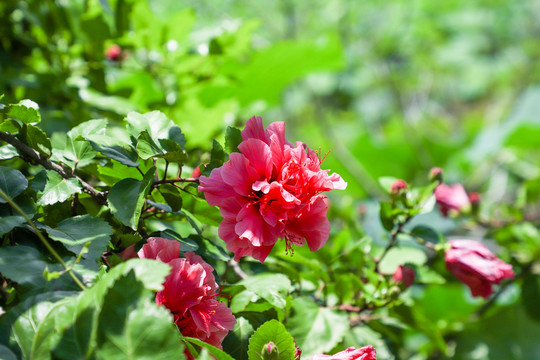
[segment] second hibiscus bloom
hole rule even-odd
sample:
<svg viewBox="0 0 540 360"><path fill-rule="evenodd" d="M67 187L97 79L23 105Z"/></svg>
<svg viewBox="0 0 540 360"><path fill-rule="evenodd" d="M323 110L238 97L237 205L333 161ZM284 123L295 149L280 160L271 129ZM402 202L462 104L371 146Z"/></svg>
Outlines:
<svg viewBox="0 0 540 360"><path fill-rule="evenodd" d="M336 189L345 189L347 185L338 174L328 175L329 170L320 170L321 160L317 153L300 142L294 146L285 139L283 122L271 123L266 130L260 117L252 117L242 132L242 142L238 147L241 153L231 153L230 160L212 171L209 177L201 176L199 191L204 193L207 201L212 206L219 206L221 214L224 218L219 227L219 235L227 243L227 248L235 254L235 261L244 256L251 256L263 262L279 238L284 239L288 247L307 244L311 251L319 250L327 241L330 230L330 224L327 218L328 200L321 192Z"/></svg>

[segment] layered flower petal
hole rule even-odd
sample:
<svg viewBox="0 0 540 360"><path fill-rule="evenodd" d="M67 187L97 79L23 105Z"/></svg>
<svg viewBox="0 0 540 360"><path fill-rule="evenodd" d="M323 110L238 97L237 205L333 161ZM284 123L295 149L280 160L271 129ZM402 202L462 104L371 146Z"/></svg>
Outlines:
<svg viewBox="0 0 540 360"><path fill-rule="evenodd" d="M236 261L245 256L252 256L263 262L279 238L286 241L288 250L293 245L302 245L307 242L312 251L318 250L328 240L330 225L326 215L328 207L327 198L321 192L336 189L344 189L347 185L337 173L329 175L329 171L319 169L322 161L317 153L299 141L294 147L285 137L284 122L273 123L265 130L261 117L253 117L247 123L242 133L243 142L237 147L241 152L230 154L229 160L220 168L213 170L209 177L201 176L199 190L204 193L210 205L220 206L220 213L224 218L219 228L219 236L226 242L228 250L234 252Z"/></svg>
<svg viewBox="0 0 540 360"><path fill-rule="evenodd" d="M361 348L356 349L355 347L350 347L344 350L333 355L329 355L319 354L314 356L309 360L376 360L376 351L372 345L368 345Z"/></svg>
<svg viewBox="0 0 540 360"><path fill-rule="evenodd" d="M511 265L504 262L495 256L489 249L479 242L468 240L455 240L450 242L451 248L446 251L445 258L447 269L461 281L469 287L473 296L479 296L487 298L493 293L492 284L498 284L504 279L510 279L514 277L514 273Z"/></svg>

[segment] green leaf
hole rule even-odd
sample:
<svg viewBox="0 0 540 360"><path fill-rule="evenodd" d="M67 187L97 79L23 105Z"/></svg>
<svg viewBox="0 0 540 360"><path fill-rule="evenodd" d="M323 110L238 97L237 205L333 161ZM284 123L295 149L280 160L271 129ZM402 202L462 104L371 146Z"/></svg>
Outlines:
<svg viewBox="0 0 540 360"><path fill-rule="evenodd" d="M392 230L394 226L393 217L393 211L392 204L388 202L382 201L380 204L380 214L379 212L381 223L383 226L387 231L391 231Z"/></svg>
<svg viewBox="0 0 540 360"><path fill-rule="evenodd" d="M125 311L122 307L127 307L129 312L136 310L138 315L143 316L144 309L148 308L151 316L156 315L161 323L166 310L155 311L152 307L152 292L161 290L164 279L170 273L170 266L155 260L139 259L132 259L114 267L92 286L70 301L63 304L61 308L55 314L53 334L50 346L54 347L54 355L60 359L90 358L89 354L95 350L96 338L99 327L103 326L112 331L115 325L106 323L100 324L100 311L105 305L111 307L118 306L120 314ZM112 289L116 286L116 282L131 272L134 272L138 289L145 288L146 292L140 290L141 297L150 301L134 308L130 308L130 299L127 304L117 303L103 304L107 295L111 290L117 296L118 291ZM154 324L148 323L146 317L142 320L144 326L140 325L136 321L132 324L140 331L140 327L154 328ZM171 328L172 320L167 313L169 331L175 331ZM127 285L121 280L119 287L124 291ZM130 336L130 329L124 329L126 336ZM179 339L173 336L177 345ZM139 341L144 342L144 337L140 337ZM128 284L133 284L132 280L127 280ZM163 335L162 331L158 329L159 335ZM101 337L103 341L108 340ZM161 341L171 341L165 339ZM106 317L103 321L107 321Z"/></svg>
<svg viewBox="0 0 540 360"><path fill-rule="evenodd" d="M151 359L157 356L161 359L178 359L183 357L183 349L182 344L179 340L179 335L170 312L166 308L157 306L142 282L136 278L135 274L131 271L126 275L115 281L114 285L103 298L103 306L99 314L97 332L97 344L96 359Z"/></svg>
<svg viewBox="0 0 540 360"><path fill-rule="evenodd" d="M37 127L32 125L24 125L21 130L19 137L23 142L32 148L38 151L42 154L48 157L52 154L52 147L51 142L44 131Z"/></svg>
<svg viewBox="0 0 540 360"><path fill-rule="evenodd" d="M15 147L12 147L14 146L7 144L9 145L1 146L0 149L0 160L8 160L13 158L19 156L19 154ZM0 129L0 131L4 131L2 130Z"/></svg>
<svg viewBox="0 0 540 360"><path fill-rule="evenodd" d="M15 118L21 121L25 124L34 123L39 123L41 120L38 104L31 100L25 99L18 102L20 103L10 105L8 112L7 111L8 116Z"/></svg>
<svg viewBox="0 0 540 360"><path fill-rule="evenodd" d="M7 360L17 360L16 356L15 355L10 349L5 346L0 344L0 359Z"/></svg>
<svg viewBox="0 0 540 360"><path fill-rule="evenodd" d="M423 249L416 247L405 247L397 246L389 250L385 257L381 260L380 265L381 273L393 274L396 269L399 265L403 265L407 263L414 264L420 266L424 265L427 260L427 256Z"/></svg>
<svg viewBox="0 0 540 360"><path fill-rule="evenodd" d="M158 187L159 194L160 193L173 211L177 211L181 210L183 201L179 189L171 184L163 184Z"/></svg>
<svg viewBox="0 0 540 360"><path fill-rule="evenodd" d="M233 330L229 332L229 333L222 343L224 351L231 355L234 359L239 360L248 360L248 353L249 339L252 335L254 333L254 329L250 322L244 317L241 316L236 318L237 322Z"/></svg>
<svg viewBox="0 0 540 360"><path fill-rule="evenodd" d="M279 351L279 360L293 360L295 355L295 346L293 337L287 331L284 325L276 320L270 320L259 327L251 337L249 343L248 356L249 360L261 360L260 352L267 343L272 342L276 345Z"/></svg>
<svg viewBox="0 0 540 360"><path fill-rule="evenodd" d="M21 127L20 123L16 120L11 119L0 123L0 131L9 133L14 134L19 132L21 128Z"/></svg>
<svg viewBox="0 0 540 360"><path fill-rule="evenodd" d="M19 171L8 167L0 166L0 189L8 195L12 199L13 199L24 191L28 186L28 181L24 175ZM7 203L7 200L0 196L0 203Z"/></svg>
<svg viewBox="0 0 540 360"><path fill-rule="evenodd" d="M239 129L232 127L228 126L226 130L225 139L225 148L228 153L237 152L239 152L238 147L238 146L242 141L241 131Z"/></svg>
<svg viewBox="0 0 540 360"><path fill-rule="evenodd" d="M132 167L139 167L138 155L134 148L130 145L114 145L108 146L97 143L93 141L90 141L91 146L97 151L103 155L112 159L118 161L123 164Z"/></svg>
<svg viewBox="0 0 540 360"><path fill-rule="evenodd" d="M224 351L213 346L196 338L188 337L181 337L185 340L184 341L192 343L200 347L205 349L218 360L234 360L230 355L224 352Z"/></svg>
<svg viewBox="0 0 540 360"><path fill-rule="evenodd" d="M137 145L136 150L138 154L141 158L145 160L155 156L163 154L162 150L154 141L147 130L143 130L137 139Z"/></svg>
<svg viewBox="0 0 540 360"><path fill-rule="evenodd" d="M6 216L1 218L0 219L0 236L11 231L12 229L25 223L25 221L24 217L20 216Z"/></svg>
<svg viewBox="0 0 540 360"><path fill-rule="evenodd" d="M38 194L38 199L37 204L42 205L51 205L59 202L63 202L70 198L73 194L82 192L82 188L79 181L74 178L65 179L59 174L51 170L47 170L47 177L48 179L44 190Z"/></svg>
<svg viewBox="0 0 540 360"><path fill-rule="evenodd" d="M86 244L88 244L88 252L82 256L88 261L81 261L86 267L97 270L97 262L109 244L110 237L113 233L113 230L109 224L100 218L95 218L87 214L66 219L61 222L54 228L46 226L42 226L47 232L51 239L62 242L68 249L78 255Z"/></svg>
<svg viewBox="0 0 540 360"><path fill-rule="evenodd" d="M428 242L433 243L438 243L439 239L439 236L437 232L431 228L427 226L420 225L413 228L413 229L410 233L413 237L418 237Z"/></svg>
<svg viewBox="0 0 540 360"><path fill-rule="evenodd" d="M526 312L529 317L534 320L540 322L540 310L538 305L540 302L540 276L531 273L527 273L524 278L522 291L521 298Z"/></svg>
<svg viewBox="0 0 540 360"><path fill-rule="evenodd" d="M151 167L146 173L142 181L130 178L121 180L112 187L108 196L109 205L114 216L125 225L130 227L135 230L137 229L140 216L147 195L151 187L154 177L155 167Z"/></svg>
<svg viewBox="0 0 540 360"><path fill-rule="evenodd" d="M63 268L58 264L50 264L40 252L34 248L21 245L0 248L0 272L3 276L29 288L41 288L46 282L43 276L44 269L47 267L53 271L60 270ZM21 264L21 266L14 266L14 264Z"/></svg>
<svg viewBox="0 0 540 360"><path fill-rule="evenodd" d="M342 340L344 336L349 330L349 318L344 314L324 307L320 307L312 300L306 297L300 297L293 300L293 313L288 322L292 334L302 352L303 356L308 358L316 354L325 353L330 351Z"/></svg>
<svg viewBox="0 0 540 360"><path fill-rule="evenodd" d="M291 289L291 282L285 275L281 274L264 273L248 277L239 282L238 285L244 285L248 291L267 301L278 309L284 309L286 306L286 301L285 297Z"/></svg>

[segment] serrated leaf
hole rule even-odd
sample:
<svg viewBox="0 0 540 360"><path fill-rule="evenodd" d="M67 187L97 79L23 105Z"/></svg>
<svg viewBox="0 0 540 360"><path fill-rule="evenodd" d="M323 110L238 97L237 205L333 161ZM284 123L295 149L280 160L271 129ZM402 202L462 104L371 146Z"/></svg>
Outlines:
<svg viewBox="0 0 540 360"><path fill-rule="evenodd" d="M213 346L196 338L188 337L182 337L185 341L189 342L207 350L212 355L218 360L235 360L228 354L224 352L224 351Z"/></svg>
<svg viewBox="0 0 540 360"><path fill-rule="evenodd" d="M164 279L170 273L170 266L155 260L139 259L132 259L114 267L92 286L70 301L63 304L55 313L53 334L49 346L54 347L54 355L59 359L90 358L89 354L95 350L95 337L100 326L99 321L100 310L104 305L105 298L118 280L124 278L128 273L133 272L137 281L137 286L142 286L149 291L143 292L141 289L141 295L150 300L152 292L161 290ZM122 306L114 303L107 306ZM142 306L142 310L146 307Z"/></svg>
<svg viewBox="0 0 540 360"><path fill-rule="evenodd" d="M32 125L24 125L20 131L19 139L20 137L23 142L32 148L38 151L42 154L48 157L52 154L52 147L51 142L44 131L37 127Z"/></svg>
<svg viewBox="0 0 540 360"><path fill-rule="evenodd" d="M270 342L272 342L277 346L279 353L278 360L293 360L295 353L295 346L293 337L287 331L284 325L276 320L270 320L259 327L251 337L249 341L248 356L249 360L260 360L261 358L260 353L264 346Z"/></svg>
<svg viewBox="0 0 540 360"><path fill-rule="evenodd" d="M242 285L246 287L246 290L237 295L238 296L245 292L244 297L250 299L255 295L265 300L277 309L281 311L286 308L286 297L291 289L291 282L284 274L275 274L265 273L251 276L239 282L238 285ZM240 311L244 309L239 307L238 301L233 301L232 305L235 305L236 309L235 311ZM244 308L249 302L244 304ZM233 306L230 307L234 309Z"/></svg>
<svg viewBox="0 0 540 360"><path fill-rule="evenodd" d="M47 173L47 182L43 191L38 194L38 199L37 204L42 205L51 205L59 202L63 202L70 198L73 194L82 192L82 188L79 181L74 178L65 179L59 174L54 171L50 170Z"/></svg>
<svg viewBox="0 0 540 360"><path fill-rule="evenodd" d="M136 278L134 272L129 272L128 274L115 281L114 285L103 298L103 306L99 314L97 332L97 344L96 359L151 359L157 356L161 359L177 359L183 357L183 348L171 314L166 308L157 306L153 300L147 296L150 292L145 288L141 281Z"/></svg>
<svg viewBox="0 0 540 360"><path fill-rule="evenodd" d="M163 154L162 150L154 141L147 130L143 130L137 139L137 145L136 150L138 154L142 159L146 160L152 157Z"/></svg>
<svg viewBox="0 0 540 360"><path fill-rule="evenodd" d="M300 297L293 300L293 314L288 321L292 334L302 352L302 356L309 358L316 354L326 353L332 350L343 338L345 333L349 331L349 321L347 315L324 307L320 307L312 300L306 297Z"/></svg>
<svg viewBox="0 0 540 360"><path fill-rule="evenodd" d="M113 233L113 230L109 224L100 218L95 218L87 214L66 219L61 222L54 228L43 226L42 227L52 239L64 243L68 249L78 255L86 244L88 244L88 252L82 256L86 260L81 262L90 269L97 270L98 268L97 261L106 249L109 243L110 237Z"/></svg>
<svg viewBox="0 0 540 360"><path fill-rule="evenodd" d="M0 123L0 131L9 133L14 134L19 132L21 128L21 127L20 123L16 120L10 119Z"/></svg>
<svg viewBox="0 0 540 360"><path fill-rule="evenodd" d="M243 141L240 130L236 128L228 126L226 130L225 139L225 148L228 153L237 152L239 152L238 147L239 144Z"/></svg>
<svg viewBox="0 0 540 360"><path fill-rule="evenodd" d="M5 193L12 199L13 199L24 191L28 186L28 181L24 175L19 171L8 167L0 166L0 189ZM7 203L7 201L0 195L0 203Z"/></svg>
<svg viewBox="0 0 540 360"><path fill-rule="evenodd" d="M8 116L15 118L21 121L26 124L33 123L38 123L41 121L41 117L38 104L31 100L25 99L18 102L20 103L10 105L8 112L7 111Z"/></svg>
<svg viewBox="0 0 540 360"><path fill-rule="evenodd" d="M6 216L1 218L0 219L0 236L11 231L12 229L25 223L25 221L24 217L20 216Z"/></svg>
<svg viewBox="0 0 540 360"><path fill-rule="evenodd" d="M155 167L151 167L146 173L142 181L130 178L121 180L112 187L108 196L109 205L114 216L125 225L130 227L135 230L137 229L139 220L146 196L148 193L154 179Z"/></svg>

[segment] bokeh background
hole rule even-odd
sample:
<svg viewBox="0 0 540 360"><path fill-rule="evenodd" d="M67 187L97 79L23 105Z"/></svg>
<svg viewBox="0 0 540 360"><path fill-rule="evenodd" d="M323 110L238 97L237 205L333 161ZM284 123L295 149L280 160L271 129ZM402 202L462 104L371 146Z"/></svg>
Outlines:
<svg viewBox="0 0 540 360"><path fill-rule="evenodd" d="M375 1L332 0L200 1L155 0L54 0L32 1L2 0L0 7L0 94L5 93L4 104L27 98L39 103L46 133L63 132L88 119L107 118L113 123L122 121L127 112L161 110L184 130L192 169L207 161L212 138L223 141L226 126L242 127L249 117L260 114L266 123L285 120L288 139L302 141L326 154L323 166L339 173L349 184L347 191L331 195L335 235L355 240L370 235L375 244L383 242L376 201L384 196L377 179L382 176L394 176L415 184L426 183L428 170L435 165L444 169L446 183L458 182L481 195L480 224L446 218L432 212L416 222L430 224L448 237L493 238L510 248L519 242L520 257L530 263L540 255L539 215L540 211L540 5L538 1L393 0ZM410 301L416 301L415 328L378 319L357 330L355 339L376 345L381 359L540 359L540 271L532 266L525 277L512 284L484 311L484 302L471 297L463 285L412 287Z"/></svg>

